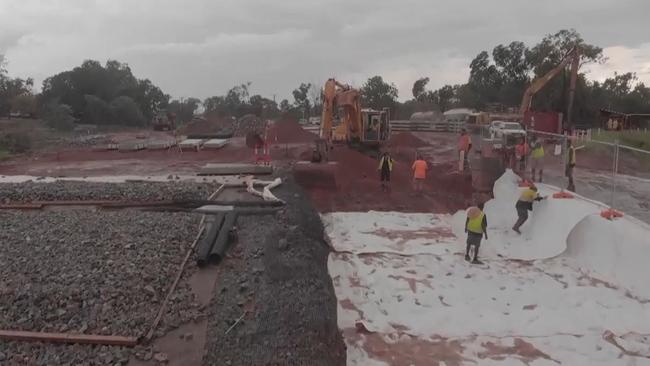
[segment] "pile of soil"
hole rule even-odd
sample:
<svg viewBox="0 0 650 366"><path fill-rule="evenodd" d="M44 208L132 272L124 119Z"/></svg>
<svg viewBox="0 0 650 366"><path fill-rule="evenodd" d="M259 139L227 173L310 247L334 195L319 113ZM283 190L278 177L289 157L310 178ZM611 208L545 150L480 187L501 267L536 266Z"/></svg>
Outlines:
<svg viewBox="0 0 650 366"><path fill-rule="evenodd" d="M401 132L403 133L392 134L388 142L388 147L404 147L419 148L429 146L427 143L415 136L409 132Z"/></svg>
<svg viewBox="0 0 650 366"><path fill-rule="evenodd" d="M203 364L211 365L345 365L346 352L344 343L337 325L337 304L331 280L327 270L329 248L325 241L322 225L319 216L294 183L286 180L273 192L288 203L277 215L243 216L238 219L239 242L232 248L224 261L220 264L217 285L210 309L206 349Z"/></svg>
<svg viewBox="0 0 650 366"><path fill-rule="evenodd" d="M268 137L271 143L312 143L318 136L305 130L294 120L285 119L278 121L271 126L268 132Z"/></svg>

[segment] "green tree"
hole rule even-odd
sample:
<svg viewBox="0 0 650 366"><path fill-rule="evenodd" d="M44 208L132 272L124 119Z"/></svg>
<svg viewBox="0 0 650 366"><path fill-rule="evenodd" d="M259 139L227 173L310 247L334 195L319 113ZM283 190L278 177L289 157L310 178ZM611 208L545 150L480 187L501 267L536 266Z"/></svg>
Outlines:
<svg viewBox="0 0 650 366"><path fill-rule="evenodd" d="M190 98L171 101L166 109L168 112L175 113L179 121L184 123L190 121L193 117L195 112L198 108L201 102L198 98Z"/></svg>
<svg viewBox="0 0 650 366"><path fill-rule="evenodd" d="M436 101L436 103L439 107L441 112L444 112L450 109L457 104L456 91L458 88L458 86L445 85L433 93L434 98Z"/></svg>
<svg viewBox="0 0 650 366"><path fill-rule="evenodd" d="M29 78L25 79L17 78L12 78L7 75L6 66L6 62L4 56L0 54L0 116L10 114L12 107L16 102L16 98L22 95L31 95L31 91L33 86L33 79ZM22 101L26 100L22 97Z"/></svg>
<svg viewBox="0 0 650 366"><path fill-rule="evenodd" d="M278 107L276 102L267 98L263 97L259 95L254 95L249 98L250 109L251 107L251 113L252 113L259 117L268 118L277 116L279 112Z"/></svg>
<svg viewBox="0 0 650 366"><path fill-rule="evenodd" d="M149 120L159 111L165 108L169 101L169 96L164 93L148 79L140 80L135 77L128 65L111 59L103 65L93 60L86 60L79 66L52 76L43 81L42 98L44 103L56 102L68 105L72 108L74 115L81 118L88 112L86 95L91 95L102 100L106 103L110 103L119 97L127 97L136 103L144 118Z"/></svg>
<svg viewBox="0 0 650 366"><path fill-rule="evenodd" d="M215 114L223 116L227 113L227 108L224 96L215 96L204 99L203 105L206 114Z"/></svg>
<svg viewBox="0 0 650 366"><path fill-rule="evenodd" d="M287 99L283 99L280 104L280 111L283 113L288 113L291 109L291 105Z"/></svg>
<svg viewBox="0 0 650 366"><path fill-rule="evenodd" d="M82 120L84 123L91 124L104 125L113 123L114 121L113 111L109 104L100 98L96 96L92 95L85 95L85 108Z"/></svg>
<svg viewBox="0 0 650 366"><path fill-rule="evenodd" d="M312 87L310 83L302 83L297 89L293 90L292 94L294 98L294 103L295 107L299 109L306 116L310 115L311 109L311 104L309 98L309 91L311 87Z"/></svg>
<svg viewBox="0 0 650 366"><path fill-rule="evenodd" d="M145 119L139 107L132 98L125 96L119 96L113 100L110 104L116 123L131 126L143 126L145 123Z"/></svg>
<svg viewBox="0 0 650 366"><path fill-rule="evenodd" d="M74 127L74 120L72 108L68 105L52 102L45 108L45 114L44 119L47 125L52 128L57 130L66 131L71 131Z"/></svg>
<svg viewBox="0 0 650 366"><path fill-rule="evenodd" d="M426 86L429 82L431 80L427 77L423 77L415 81L412 88L412 94L415 100L420 101L426 96Z"/></svg>
<svg viewBox="0 0 650 366"><path fill-rule="evenodd" d="M35 96L31 93L25 93L16 96L12 98L10 102L11 108L11 112L30 116L32 117L36 115L37 109L37 101Z"/></svg>
<svg viewBox="0 0 650 366"><path fill-rule="evenodd" d="M362 102L364 106L379 110L386 107L394 110L397 101L398 91L395 85L391 83L385 82L381 76L375 76L370 78L365 82L360 91L362 96Z"/></svg>

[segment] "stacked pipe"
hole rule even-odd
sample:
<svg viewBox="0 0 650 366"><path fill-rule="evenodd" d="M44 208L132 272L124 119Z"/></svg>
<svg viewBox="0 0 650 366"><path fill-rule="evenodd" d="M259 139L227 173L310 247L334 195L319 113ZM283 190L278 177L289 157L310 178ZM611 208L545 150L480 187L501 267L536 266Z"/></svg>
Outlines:
<svg viewBox="0 0 650 366"><path fill-rule="evenodd" d="M237 219L237 212L231 210L213 215L213 219L206 223L206 229L202 238L197 248L197 265L204 266L209 263L219 263L223 258L228 247L228 239L231 237L230 232L232 231Z"/></svg>

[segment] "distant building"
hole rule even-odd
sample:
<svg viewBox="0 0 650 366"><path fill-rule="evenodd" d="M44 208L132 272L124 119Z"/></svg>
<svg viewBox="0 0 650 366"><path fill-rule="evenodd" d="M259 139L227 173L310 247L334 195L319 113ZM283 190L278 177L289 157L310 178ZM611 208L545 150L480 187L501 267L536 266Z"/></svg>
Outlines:
<svg viewBox="0 0 650 366"><path fill-rule="evenodd" d="M449 122L464 122L468 120L469 115L473 114L474 110L466 108L454 108L456 109L451 109L443 113L445 120Z"/></svg>

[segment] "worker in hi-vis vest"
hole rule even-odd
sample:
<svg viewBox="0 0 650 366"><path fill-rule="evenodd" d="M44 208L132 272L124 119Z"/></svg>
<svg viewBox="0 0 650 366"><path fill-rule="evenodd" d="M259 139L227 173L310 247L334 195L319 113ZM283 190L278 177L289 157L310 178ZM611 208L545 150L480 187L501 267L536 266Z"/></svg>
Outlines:
<svg viewBox="0 0 650 366"><path fill-rule="evenodd" d="M519 199L516 204L516 208L518 219L512 229L519 234L521 234L519 229L525 222L528 218L528 211L533 211L533 202L541 200L545 198L539 195L538 190L536 186L533 185L523 190L521 194Z"/></svg>
<svg viewBox="0 0 650 366"><path fill-rule="evenodd" d="M384 152L379 162L378 170L380 171L380 175L381 187L383 191L390 190L390 176L393 169L394 160L391 157L389 152Z"/></svg>
<svg viewBox="0 0 650 366"><path fill-rule="evenodd" d="M467 211L467 217L465 227L465 232L468 233L465 260L470 261L470 251L473 247L473 259L471 263L476 264L483 264L478 258L478 254L481 241L484 235L486 240L488 239L487 230L487 219L485 214L483 211L484 204L480 203L477 207L470 207Z"/></svg>
<svg viewBox="0 0 650 366"><path fill-rule="evenodd" d="M531 172L532 182L536 181L536 172L539 171L539 182L542 182L543 178L544 160L545 154L543 142L539 139L537 139L532 142L532 149L530 163L531 161Z"/></svg>
<svg viewBox="0 0 650 366"><path fill-rule="evenodd" d="M585 147L583 146L575 146L572 142L571 138L568 138L567 141L568 146L568 150L566 166L566 175L568 179L568 185L567 189L572 192L575 192L575 188L573 175L576 164L576 151Z"/></svg>

